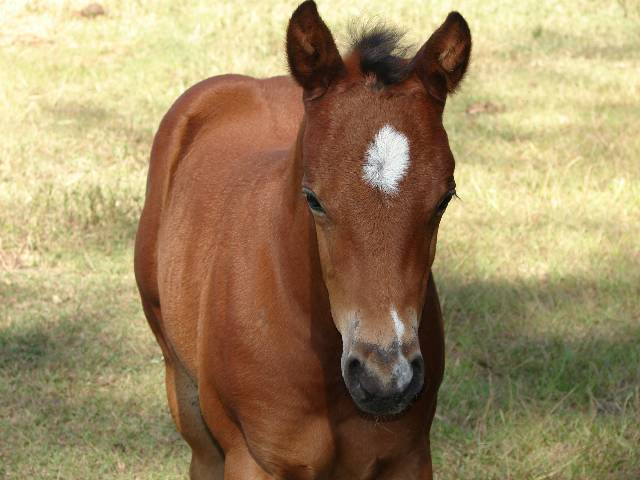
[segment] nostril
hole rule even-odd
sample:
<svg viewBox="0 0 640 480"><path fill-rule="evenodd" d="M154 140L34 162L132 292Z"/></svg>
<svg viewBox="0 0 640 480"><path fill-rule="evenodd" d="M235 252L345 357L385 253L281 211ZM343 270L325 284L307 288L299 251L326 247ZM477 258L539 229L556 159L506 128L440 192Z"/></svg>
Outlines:
<svg viewBox="0 0 640 480"><path fill-rule="evenodd" d="M346 370L347 372L347 378L351 381L356 381L360 375L363 369L362 363L359 359L355 357L351 357L348 361Z"/></svg>
<svg viewBox="0 0 640 480"><path fill-rule="evenodd" d="M413 373L412 385L409 386L409 389L415 389L416 393L422 390L424 383L425 368L424 364L424 360L421 354L411 361L411 365Z"/></svg>
<svg viewBox="0 0 640 480"><path fill-rule="evenodd" d="M364 361L356 356L351 356L348 360L346 366L347 379L351 394L363 400L379 395L382 387L378 377L368 369Z"/></svg>
<svg viewBox="0 0 640 480"><path fill-rule="evenodd" d="M358 358L352 355L347 362L345 372L346 374L345 379L352 395L360 400L363 400L368 397L369 393L366 389L364 384L362 383L366 376L365 374L365 367L362 361Z"/></svg>
<svg viewBox="0 0 640 480"><path fill-rule="evenodd" d="M413 371L413 376L419 375L423 375L424 371L424 361L422 356L420 355L411 362L411 366Z"/></svg>
<svg viewBox="0 0 640 480"><path fill-rule="evenodd" d="M351 371L359 369L361 367L361 363L357 358L353 357L348 361L348 370Z"/></svg>

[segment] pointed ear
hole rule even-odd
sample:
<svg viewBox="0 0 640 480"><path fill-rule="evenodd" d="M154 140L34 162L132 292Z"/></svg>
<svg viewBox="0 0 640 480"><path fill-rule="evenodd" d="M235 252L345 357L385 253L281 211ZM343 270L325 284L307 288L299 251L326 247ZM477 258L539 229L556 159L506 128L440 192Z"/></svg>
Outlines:
<svg viewBox="0 0 640 480"><path fill-rule="evenodd" d="M469 62L472 44L470 31L467 22L458 12L450 12L445 21L432 35L414 57L413 62L415 71L430 94L438 100L444 103L448 94L453 93L461 81L466 71Z"/></svg>
<svg viewBox="0 0 640 480"><path fill-rule="evenodd" d="M290 20L287 31L286 45L289 68L292 75L297 82L305 91L305 97L314 98L322 95L333 81L344 74L345 67L330 31L319 15L314 1L310 0L301 4L295 11Z"/></svg>

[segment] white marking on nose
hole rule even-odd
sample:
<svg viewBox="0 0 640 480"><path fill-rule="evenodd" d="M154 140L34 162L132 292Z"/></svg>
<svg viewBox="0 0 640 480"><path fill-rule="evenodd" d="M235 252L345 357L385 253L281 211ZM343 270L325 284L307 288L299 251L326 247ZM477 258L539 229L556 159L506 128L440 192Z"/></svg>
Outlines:
<svg viewBox="0 0 640 480"><path fill-rule="evenodd" d="M397 193L399 183L405 175L409 165L409 143L407 137L389 124L385 124L378 132L369 146L365 155L365 164L363 168L363 179L372 186L379 189L386 194L393 195Z"/></svg>
<svg viewBox="0 0 640 480"><path fill-rule="evenodd" d="M399 391L403 391L408 386L412 379L413 375L413 369L400 349L398 358L392 370L392 378L395 379L396 387ZM399 316L395 306L392 306L390 311L398 344L401 345L405 330L404 324Z"/></svg>
<svg viewBox="0 0 640 480"><path fill-rule="evenodd" d="M391 307L391 316L393 320L395 333L399 343L400 343L402 338L404 334L405 328L403 323L399 316L397 311L396 311L395 307Z"/></svg>
<svg viewBox="0 0 640 480"><path fill-rule="evenodd" d="M396 387L399 391L403 391L410 383L413 377L413 370L407 359L403 355L402 354L393 368L393 378L395 379Z"/></svg>

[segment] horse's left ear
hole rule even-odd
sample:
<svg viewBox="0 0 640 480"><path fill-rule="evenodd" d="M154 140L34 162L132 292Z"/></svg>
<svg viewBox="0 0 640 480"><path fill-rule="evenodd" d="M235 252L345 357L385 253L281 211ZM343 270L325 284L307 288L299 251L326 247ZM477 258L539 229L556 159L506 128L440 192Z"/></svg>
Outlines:
<svg viewBox="0 0 640 480"><path fill-rule="evenodd" d="M438 100L444 103L448 94L453 93L461 81L468 67L472 45L470 30L466 21L458 12L450 12L445 21L432 35L415 56L413 60L414 70L430 94Z"/></svg>
<svg viewBox="0 0 640 480"><path fill-rule="evenodd" d="M295 11L290 20L287 31L286 46L289 68L292 75L300 86L304 88L305 97L314 98L323 94L331 83L345 72L345 67L330 31L321 18L314 1L309 0L302 3Z"/></svg>

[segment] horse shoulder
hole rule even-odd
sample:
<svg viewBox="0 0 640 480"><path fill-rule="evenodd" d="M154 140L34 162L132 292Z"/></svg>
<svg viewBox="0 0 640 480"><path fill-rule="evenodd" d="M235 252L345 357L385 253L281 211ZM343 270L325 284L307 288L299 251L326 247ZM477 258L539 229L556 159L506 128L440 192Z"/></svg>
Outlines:
<svg viewBox="0 0 640 480"><path fill-rule="evenodd" d="M177 350L193 352L196 340L195 325L200 300L195 293L205 280L204 240L214 238L210 231L215 228L215 218L221 216L225 205L220 199L233 182L242 181L244 160L262 150L278 148L292 141L301 113L299 90L286 76L261 80L239 75L224 75L205 80L193 86L178 98L161 121L152 146L147 185L146 199L137 236L135 260L136 277L143 300L162 307L162 315L156 315L156 329L169 343L186 342L185 348L175 345ZM185 357L186 363L194 363ZM170 298L165 294L171 290Z"/></svg>

